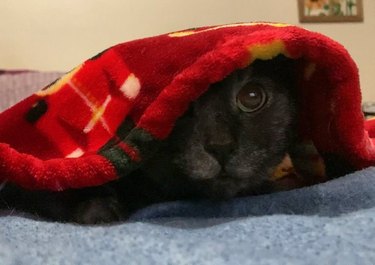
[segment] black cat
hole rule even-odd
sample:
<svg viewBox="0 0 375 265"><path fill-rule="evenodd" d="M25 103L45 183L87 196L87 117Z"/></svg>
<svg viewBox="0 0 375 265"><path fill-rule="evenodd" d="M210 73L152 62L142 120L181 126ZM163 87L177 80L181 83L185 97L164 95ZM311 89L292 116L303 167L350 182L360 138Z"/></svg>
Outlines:
<svg viewBox="0 0 375 265"><path fill-rule="evenodd" d="M294 131L296 116L294 61L281 55L271 60L266 61L256 60L251 66L234 72L222 81L215 84L191 106L189 110L177 123L169 138L165 141L159 151L140 168L125 179L110 183L104 186L79 190L71 190L58 193L26 191L9 184L4 186L0 193L0 202L2 208L15 209L29 212L48 219L91 224L125 220L128 215L140 208L152 203L169 200L205 198L216 199L225 199L233 197L270 192L274 190L274 185L270 182L269 177L273 170L283 159L294 139Z"/></svg>

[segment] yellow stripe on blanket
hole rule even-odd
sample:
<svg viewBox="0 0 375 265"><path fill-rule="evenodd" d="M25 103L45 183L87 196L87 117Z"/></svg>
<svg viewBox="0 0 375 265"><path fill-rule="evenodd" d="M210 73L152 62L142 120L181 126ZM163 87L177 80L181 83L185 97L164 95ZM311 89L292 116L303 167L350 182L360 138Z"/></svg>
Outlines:
<svg viewBox="0 0 375 265"><path fill-rule="evenodd" d="M81 64L70 71L63 76L59 79L45 88L35 93L37 95L42 97L46 96L51 95L59 91L64 85L68 83L77 72L82 68L83 64Z"/></svg>

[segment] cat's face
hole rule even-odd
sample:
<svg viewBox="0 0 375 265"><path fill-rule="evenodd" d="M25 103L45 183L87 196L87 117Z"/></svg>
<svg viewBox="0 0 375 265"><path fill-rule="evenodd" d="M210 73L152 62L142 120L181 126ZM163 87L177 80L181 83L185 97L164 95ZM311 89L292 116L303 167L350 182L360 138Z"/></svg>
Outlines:
<svg viewBox="0 0 375 265"><path fill-rule="evenodd" d="M278 58L268 62L257 61L250 67L235 72L224 80L211 87L209 91L194 102L190 110L177 124L171 135L171 142L174 146L172 160L174 167L186 177L190 179L196 192L200 195L215 198L226 198L244 194L252 194L261 192L274 168L281 162L293 138L292 133L295 122L295 106L293 68L293 63L285 58Z"/></svg>

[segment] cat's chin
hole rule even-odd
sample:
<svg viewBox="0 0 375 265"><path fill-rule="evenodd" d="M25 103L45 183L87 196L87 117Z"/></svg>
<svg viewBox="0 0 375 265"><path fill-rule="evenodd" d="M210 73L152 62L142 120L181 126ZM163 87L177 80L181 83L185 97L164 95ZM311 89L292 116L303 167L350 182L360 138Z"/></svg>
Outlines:
<svg viewBox="0 0 375 265"><path fill-rule="evenodd" d="M201 197L207 198L213 200L227 200L236 197L240 197L258 195L274 192L275 190L271 182L266 180L261 181L259 178L254 178L240 179L231 177L224 173L212 179L197 181L196 186L199 187L197 191Z"/></svg>
<svg viewBox="0 0 375 265"><path fill-rule="evenodd" d="M243 180L234 179L226 175L221 175L223 176L218 176L213 179L197 181L200 183L196 183L195 187L196 187L200 197L206 198L212 200L226 200L235 197L239 196L240 193L248 188L248 184Z"/></svg>

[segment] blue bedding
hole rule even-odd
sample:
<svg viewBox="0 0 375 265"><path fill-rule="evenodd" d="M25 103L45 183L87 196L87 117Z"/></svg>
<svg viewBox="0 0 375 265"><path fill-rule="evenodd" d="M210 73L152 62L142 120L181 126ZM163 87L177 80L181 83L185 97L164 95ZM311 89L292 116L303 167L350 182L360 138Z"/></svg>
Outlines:
<svg viewBox="0 0 375 265"><path fill-rule="evenodd" d="M0 219L0 265L19 264L186 264L352 264L375 264L375 168L369 168L322 184L291 191L259 196L240 198L225 202L192 202L182 201L153 205L134 214L128 222L106 226L84 226L40 221L17 213L2 212Z"/></svg>

